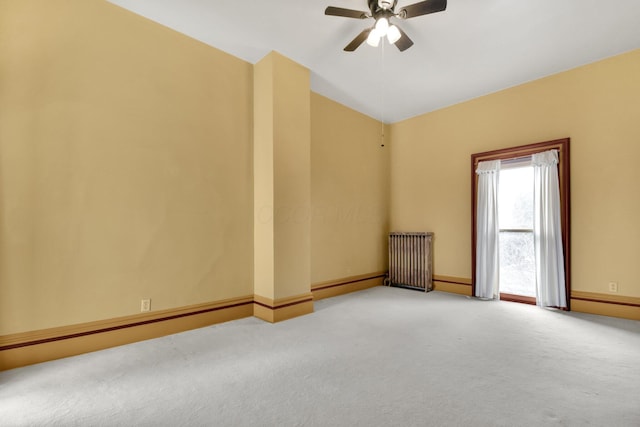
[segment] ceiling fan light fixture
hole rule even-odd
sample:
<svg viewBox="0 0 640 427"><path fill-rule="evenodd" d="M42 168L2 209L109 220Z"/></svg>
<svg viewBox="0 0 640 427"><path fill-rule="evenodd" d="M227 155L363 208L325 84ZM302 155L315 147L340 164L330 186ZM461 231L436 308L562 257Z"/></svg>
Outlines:
<svg viewBox="0 0 640 427"><path fill-rule="evenodd" d="M401 38L401 34L397 26L393 25L391 25L388 29L387 34L387 38L390 44L394 44Z"/></svg>
<svg viewBox="0 0 640 427"><path fill-rule="evenodd" d="M337 16L361 20L371 18L376 20L372 28L364 28L343 50L347 52L353 52L366 40L369 45L376 47L380 45L380 41L384 36L402 52L411 47L415 43L398 27L389 23L390 18L401 19L407 19L444 11L447 7L447 0L422 0L402 8L398 11L395 10L398 0L367 0L368 12L331 6L325 8L325 15Z"/></svg>
<svg viewBox="0 0 640 427"><path fill-rule="evenodd" d="M380 44L381 36L380 34L375 27L370 32L366 40L367 44L373 47L377 47Z"/></svg>

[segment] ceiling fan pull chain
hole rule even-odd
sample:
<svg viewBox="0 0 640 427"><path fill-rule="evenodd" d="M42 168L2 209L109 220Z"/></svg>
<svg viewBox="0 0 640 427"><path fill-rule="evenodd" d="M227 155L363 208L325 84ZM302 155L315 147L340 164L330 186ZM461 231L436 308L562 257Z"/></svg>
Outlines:
<svg viewBox="0 0 640 427"><path fill-rule="evenodd" d="M384 147L385 139L384 125L385 121L385 85L382 85L381 92L381 134L381 147ZM381 75L385 77L385 48L384 43L382 43L381 54Z"/></svg>

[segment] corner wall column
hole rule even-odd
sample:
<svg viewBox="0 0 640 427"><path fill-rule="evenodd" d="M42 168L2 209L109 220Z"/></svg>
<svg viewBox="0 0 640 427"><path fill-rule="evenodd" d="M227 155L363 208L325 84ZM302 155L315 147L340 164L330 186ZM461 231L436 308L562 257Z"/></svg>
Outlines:
<svg viewBox="0 0 640 427"><path fill-rule="evenodd" d="M313 312L313 301L310 289L310 71L276 52L271 52L254 66L254 266L254 316L273 322Z"/></svg>

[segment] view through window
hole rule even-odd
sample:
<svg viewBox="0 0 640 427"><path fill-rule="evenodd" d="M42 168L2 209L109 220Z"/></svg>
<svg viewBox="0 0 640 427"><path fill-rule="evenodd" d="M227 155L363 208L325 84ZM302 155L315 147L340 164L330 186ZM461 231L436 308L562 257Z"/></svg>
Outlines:
<svg viewBox="0 0 640 427"><path fill-rule="evenodd" d="M502 163L500 172L499 181L498 200L500 260L500 293L532 297L536 297L535 276L535 264L533 222L533 207L534 173L530 162L513 165Z"/></svg>

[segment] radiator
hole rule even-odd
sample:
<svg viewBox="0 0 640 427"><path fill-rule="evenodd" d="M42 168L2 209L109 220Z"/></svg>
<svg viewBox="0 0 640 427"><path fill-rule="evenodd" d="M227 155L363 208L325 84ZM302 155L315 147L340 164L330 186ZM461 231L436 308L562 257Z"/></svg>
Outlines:
<svg viewBox="0 0 640 427"><path fill-rule="evenodd" d="M426 292L433 290L432 277L432 241L433 233L429 232L391 232L389 235L389 274L385 284L392 286L404 287L414 289L422 290Z"/></svg>

